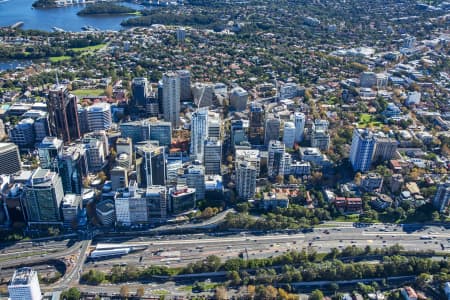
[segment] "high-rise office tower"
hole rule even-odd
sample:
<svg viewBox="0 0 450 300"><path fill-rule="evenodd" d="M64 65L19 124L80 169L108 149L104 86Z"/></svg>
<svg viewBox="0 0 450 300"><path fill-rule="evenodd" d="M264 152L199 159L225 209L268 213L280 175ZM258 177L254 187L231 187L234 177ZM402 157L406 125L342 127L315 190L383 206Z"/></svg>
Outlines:
<svg viewBox="0 0 450 300"><path fill-rule="evenodd" d="M86 108L87 112L87 118L89 131L108 130L111 126L112 122L111 111L111 106L107 103L103 102L101 103L97 103L93 105Z"/></svg>
<svg viewBox="0 0 450 300"><path fill-rule="evenodd" d="M178 187L170 189L169 196L170 200L169 203L169 210L174 214L179 214L195 208L196 202L196 196L195 189L186 187Z"/></svg>
<svg viewBox="0 0 450 300"><path fill-rule="evenodd" d="M231 90L230 97L230 105L234 110L238 111L242 111L246 109L249 94L248 93L248 92L241 87L236 87Z"/></svg>
<svg viewBox="0 0 450 300"><path fill-rule="evenodd" d="M143 142L136 145L136 167L138 183L140 187L149 187L153 185L165 185L166 181L166 163L164 147L160 146L156 146L152 144L147 142Z"/></svg>
<svg viewBox="0 0 450 300"><path fill-rule="evenodd" d="M139 121L134 121L120 124L120 126L121 136L125 138L130 138L134 144L150 139L149 138L149 127L147 121L148 120L143 120Z"/></svg>
<svg viewBox="0 0 450 300"><path fill-rule="evenodd" d="M49 127L48 117L48 113L45 113L43 111L41 116L34 119L34 124L35 142L40 143L45 137L49 135L50 132Z"/></svg>
<svg viewBox="0 0 450 300"><path fill-rule="evenodd" d="M42 298L37 272L32 269L27 267L28 268L20 268L15 271L10 284L8 285L9 299L12 300L41 300Z"/></svg>
<svg viewBox="0 0 450 300"><path fill-rule="evenodd" d="M111 187L113 191L115 191L122 188L126 188L128 185L128 171L127 169L120 166L115 166L117 167L112 168L110 172L111 183Z"/></svg>
<svg viewBox="0 0 450 300"><path fill-rule="evenodd" d="M296 112L294 115L295 133L295 142L299 143L299 142L303 141L305 124L306 122L306 115L300 112Z"/></svg>
<svg viewBox="0 0 450 300"><path fill-rule="evenodd" d="M180 81L180 100L183 101L187 101L192 100L191 85L191 76L189 71L187 70L179 70L175 72L178 74Z"/></svg>
<svg viewBox="0 0 450 300"><path fill-rule="evenodd" d="M256 189L256 183L257 171L254 165L246 161L242 161L237 164L236 169L236 190L239 198L245 200L249 199L254 196Z"/></svg>
<svg viewBox="0 0 450 300"><path fill-rule="evenodd" d="M250 107L249 126L249 142L253 145L260 145L263 143L264 133L264 111L261 105L257 103L253 102Z"/></svg>
<svg viewBox="0 0 450 300"><path fill-rule="evenodd" d="M0 143L0 174L13 174L21 170L21 162L19 154L18 148L15 144L11 143Z"/></svg>
<svg viewBox="0 0 450 300"><path fill-rule="evenodd" d="M11 141L22 149L25 148L30 148L34 146L35 141L34 120L30 118L25 118L27 119L23 119L9 130L9 137Z"/></svg>
<svg viewBox="0 0 450 300"><path fill-rule="evenodd" d="M222 124L221 119L219 114L215 112L209 111L208 114L208 126L207 124L208 130L208 136L209 138L213 138L220 139L222 136Z"/></svg>
<svg viewBox="0 0 450 300"><path fill-rule="evenodd" d="M265 128L264 133L265 131L264 142L265 146L269 146L268 145L271 140L277 140L279 139L281 123L279 118L277 118L272 115L271 115L266 119L265 124Z"/></svg>
<svg viewBox="0 0 450 300"><path fill-rule="evenodd" d="M29 182L24 186L23 199L23 206L26 212L28 224L61 224L62 219L61 215L60 206L64 196L63 188L60 176L55 172L53 172L48 169L37 168L34 172Z"/></svg>
<svg viewBox="0 0 450 300"><path fill-rule="evenodd" d="M38 150L40 165L42 168L55 170L58 164L58 157L62 154L63 146L63 141L55 137L45 137L39 145Z"/></svg>
<svg viewBox="0 0 450 300"><path fill-rule="evenodd" d="M147 206L149 221L153 223L154 222L163 222L167 219L168 203L168 196L166 187L164 186L153 185L153 186L147 188L145 192L146 202L147 200Z"/></svg>
<svg viewBox="0 0 450 300"><path fill-rule="evenodd" d="M439 210L439 212L445 212L448 208L450 200L450 181L446 181L448 182L443 182L438 184L437 190L435 196L433 200L433 204L435 208Z"/></svg>
<svg viewBox="0 0 450 300"><path fill-rule="evenodd" d="M358 171L365 172L369 171L372 161L373 156L375 149L376 140L372 132L367 129L364 130L355 128L353 134L352 142L351 147L349 159L353 167L354 171Z"/></svg>
<svg viewBox="0 0 450 300"><path fill-rule="evenodd" d="M148 97L146 101L145 111L147 116L150 117L158 117L160 113L160 104L157 98L153 95L153 96Z"/></svg>
<svg viewBox="0 0 450 300"><path fill-rule="evenodd" d="M255 167L256 172L256 176L258 177L260 172L260 162L261 160L260 151L255 149L237 149L235 152L235 166L237 170L239 163L244 161L248 162Z"/></svg>
<svg viewBox="0 0 450 300"><path fill-rule="evenodd" d="M78 118L77 99L74 95L69 94L67 87L62 85L55 85L49 92L47 100L47 104L49 115L49 122L51 134L66 142L70 142L81 137Z"/></svg>
<svg viewBox="0 0 450 300"><path fill-rule="evenodd" d="M129 226L133 224L143 224L148 222L147 205L144 190L139 190L136 182L132 181L127 189L119 191L115 196L115 207L116 219L117 223L122 225Z"/></svg>
<svg viewBox="0 0 450 300"><path fill-rule="evenodd" d="M64 226L67 227L72 227L72 225L77 223L77 220L78 216L82 209L82 199L80 195L73 194L67 193L64 197L61 206L62 213L64 221Z"/></svg>
<svg viewBox="0 0 450 300"><path fill-rule="evenodd" d="M397 140L392 138L375 136L376 143L375 150L374 154L373 161L386 161L392 159L395 155L397 150L398 144Z"/></svg>
<svg viewBox="0 0 450 300"><path fill-rule="evenodd" d="M222 149L222 145L220 140L213 139L209 139L205 141L204 150L204 158L203 162L205 167L205 175L212 175L221 174Z"/></svg>
<svg viewBox="0 0 450 300"><path fill-rule="evenodd" d="M298 96L298 87L296 83L290 82L288 83L284 83L284 84L280 86L279 92L279 96L280 100L289 99L291 99Z"/></svg>
<svg viewBox="0 0 450 300"><path fill-rule="evenodd" d="M311 141L311 145L312 147L316 147L323 151L327 151L329 149L330 143L330 134L328 130L329 121L325 120L318 119L316 120L315 120L312 126Z"/></svg>
<svg viewBox="0 0 450 300"><path fill-rule="evenodd" d="M58 158L58 173L61 178L62 183L64 192L74 194L80 195L82 191L83 185L83 180L88 174L88 156L84 145L76 144L65 147L61 153Z"/></svg>
<svg viewBox="0 0 450 300"><path fill-rule="evenodd" d="M160 146L170 146L171 142L172 129L172 125L170 122L158 121L150 121L149 123L148 121L149 134L149 138L147 139L154 141L158 141Z"/></svg>
<svg viewBox="0 0 450 300"><path fill-rule="evenodd" d="M286 173L288 160L285 154L289 154L285 152L285 146L283 142L277 141L272 141L269 143L268 154L268 175L270 178L274 178L278 176L284 176Z"/></svg>
<svg viewBox="0 0 450 300"><path fill-rule="evenodd" d="M88 161L88 165L89 171L95 172L99 172L105 166L106 158L104 144L101 140L93 137L83 137L83 143L85 147L87 153Z"/></svg>
<svg viewBox="0 0 450 300"><path fill-rule="evenodd" d="M84 134L89 132L88 113L86 108L84 107L80 107L79 105L78 110L78 117L80 132L81 135L85 135Z"/></svg>
<svg viewBox="0 0 450 300"><path fill-rule="evenodd" d="M283 142L287 148L291 148L291 150L294 146L296 130L295 125L293 122L286 122L284 123L283 138Z"/></svg>
<svg viewBox="0 0 450 300"><path fill-rule="evenodd" d="M184 176L186 180L186 185L190 188L194 188L195 190L196 196L196 200L200 200L205 198L205 168L201 165L191 165L184 170Z"/></svg>
<svg viewBox="0 0 450 300"><path fill-rule="evenodd" d="M231 142L233 147L236 145L240 145L241 142L245 142L247 141L247 137L244 126L244 122L241 120L232 120L231 125Z"/></svg>
<svg viewBox="0 0 450 300"><path fill-rule="evenodd" d="M191 122L191 137L190 152L192 157L196 160L203 161L204 149L205 140L208 138L208 111L205 107L196 111L197 112L192 113Z"/></svg>
<svg viewBox="0 0 450 300"><path fill-rule="evenodd" d="M184 43L186 36L186 31L184 27L180 27L178 28L177 29L176 33L177 41L180 43Z"/></svg>
<svg viewBox="0 0 450 300"><path fill-rule="evenodd" d="M163 75L163 92L162 103L164 119L166 121L171 122L173 127L178 127L180 123L179 115L180 109L180 78L178 74L174 72L168 72Z"/></svg>
<svg viewBox="0 0 450 300"><path fill-rule="evenodd" d="M148 81L146 78L140 77L139 78L135 78L133 79L131 88L132 90L132 100L131 105L130 105L132 109L136 106L144 107L146 103L146 100L148 96L149 88Z"/></svg>

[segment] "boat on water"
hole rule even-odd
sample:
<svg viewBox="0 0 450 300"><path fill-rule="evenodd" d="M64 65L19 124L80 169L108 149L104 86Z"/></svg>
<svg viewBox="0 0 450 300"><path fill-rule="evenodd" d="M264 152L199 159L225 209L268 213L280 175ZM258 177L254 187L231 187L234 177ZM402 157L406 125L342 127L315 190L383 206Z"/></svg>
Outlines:
<svg viewBox="0 0 450 300"><path fill-rule="evenodd" d="M80 28L84 31L99 31L101 30L90 25L86 25Z"/></svg>
<svg viewBox="0 0 450 300"><path fill-rule="evenodd" d="M3 3L10 1L8 0L0 0L0 4Z"/></svg>
<svg viewBox="0 0 450 300"><path fill-rule="evenodd" d="M58 32L65 32L65 30L61 28L57 27L52 27L53 31Z"/></svg>

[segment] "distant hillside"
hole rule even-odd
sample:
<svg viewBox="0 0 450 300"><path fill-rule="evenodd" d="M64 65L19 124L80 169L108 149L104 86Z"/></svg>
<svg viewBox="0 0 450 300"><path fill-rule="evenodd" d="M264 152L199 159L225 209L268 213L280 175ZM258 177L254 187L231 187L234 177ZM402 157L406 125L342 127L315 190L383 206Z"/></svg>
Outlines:
<svg viewBox="0 0 450 300"><path fill-rule="evenodd" d="M119 5L110 3L98 3L96 4L88 5L88 6L77 13L79 15L97 15L118 14L129 14L134 13L137 11L131 8Z"/></svg>
<svg viewBox="0 0 450 300"><path fill-rule="evenodd" d="M131 18L123 21L121 24L124 26L150 26L154 24L173 25L200 26L210 26L216 22L215 18L213 16L201 14L192 14L186 15L174 14L170 12L150 11L142 11L143 16L135 18Z"/></svg>
<svg viewBox="0 0 450 300"><path fill-rule="evenodd" d="M33 7L38 8L50 8L57 7L55 0L36 0L32 5Z"/></svg>

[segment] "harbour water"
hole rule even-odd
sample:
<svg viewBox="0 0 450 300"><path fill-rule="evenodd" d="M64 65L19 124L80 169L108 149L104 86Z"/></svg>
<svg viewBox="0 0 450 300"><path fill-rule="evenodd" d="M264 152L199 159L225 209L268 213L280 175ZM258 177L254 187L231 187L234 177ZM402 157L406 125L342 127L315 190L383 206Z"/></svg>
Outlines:
<svg viewBox="0 0 450 300"><path fill-rule="evenodd" d="M33 0L0 0L0 26L10 26L20 21L24 22L23 29L35 29L47 31L52 31L53 27L61 28L67 31L81 31L81 26L89 25L102 30L119 30L123 28L120 25L121 21L130 17L122 15L118 16L79 16L75 14L85 6L79 5L60 8L42 9L36 9L32 7ZM122 4L137 9L142 9L140 5L123 2Z"/></svg>
<svg viewBox="0 0 450 300"><path fill-rule="evenodd" d="M0 72L6 70L13 70L18 68L19 67L26 67L32 64L32 61L30 60L0 60Z"/></svg>

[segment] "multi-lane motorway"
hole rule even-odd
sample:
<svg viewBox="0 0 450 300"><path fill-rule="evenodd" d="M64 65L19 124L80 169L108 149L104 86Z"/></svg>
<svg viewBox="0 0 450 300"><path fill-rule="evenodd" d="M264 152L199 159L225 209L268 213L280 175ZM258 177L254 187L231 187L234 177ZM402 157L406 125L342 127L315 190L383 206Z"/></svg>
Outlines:
<svg viewBox="0 0 450 300"><path fill-rule="evenodd" d="M107 260L88 262L87 268L107 269L115 265L123 265L127 264L139 266L153 265L181 266L204 258L209 255L217 255L223 260L236 257L240 254L244 254L251 258L262 258L277 255L290 250L300 250L304 248L314 249L318 252L327 252L332 248L342 249L347 246L381 248L399 244L407 250L423 251L429 250L450 252L450 230L439 226L430 226L419 228L405 227L398 225L387 226L383 225L374 225L360 228L346 225L347 226L317 228L310 232L302 233L276 233L261 235L257 235L250 233L239 233L225 236L220 234L214 235L199 234L150 237L107 239L99 238L96 243L119 247L132 246L145 246L147 250L134 252L120 258L115 258Z"/></svg>
<svg viewBox="0 0 450 300"><path fill-rule="evenodd" d="M137 247L144 250L136 251L119 258L114 258L97 261L85 261L91 241L71 242L67 240L33 243L29 242L21 243L5 247L0 250L0 259L11 258L2 261L0 272L0 277L10 274L12 268L20 263L39 264L46 265L46 260L72 257L73 263L69 265L66 273L61 280L49 287L53 290L60 290L77 283L81 273L93 269L108 271L115 265L133 265L139 267L151 265L182 266L203 259L210 254L220 257L222 261L242 255L249 258L261 258L279 255L290 250L313 249L318 252L327 252L333 248L341 249L348 246L382 248L398 244L409 250L423 251L432 250L443 252L450 252L450 229L435 225L426 226L373 224L369 226L357 227L350 223L341 223L331 222L308 232L287 232L260 234L242 232L238 233L228 233L150 236L134 236L129 234L116 238L97 236L91 246L102 245L108 245L114 247ZM24 258L13 258L18 254L24 255Z"/></svg>

